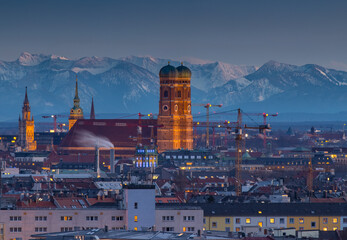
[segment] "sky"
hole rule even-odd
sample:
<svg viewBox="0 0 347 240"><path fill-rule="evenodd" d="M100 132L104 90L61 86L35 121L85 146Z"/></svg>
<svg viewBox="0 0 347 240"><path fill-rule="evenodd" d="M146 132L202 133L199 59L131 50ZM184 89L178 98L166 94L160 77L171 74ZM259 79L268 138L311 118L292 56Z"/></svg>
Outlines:
<svg viewBox="0 0 347 240"><path fill-rule="evenodd" d="M0 0L0 60L13 61L23 52L53 54L74 59L86 56L105 56L115 58L133 55L178 59L192 58L246 65L261 65L270 60L300 65L308 63L314 63L347 71L347 1L343 0L330 1L326 0L214 0L96 0L92 1L88 0L42 0L21 1L13 0Z"/></svg>

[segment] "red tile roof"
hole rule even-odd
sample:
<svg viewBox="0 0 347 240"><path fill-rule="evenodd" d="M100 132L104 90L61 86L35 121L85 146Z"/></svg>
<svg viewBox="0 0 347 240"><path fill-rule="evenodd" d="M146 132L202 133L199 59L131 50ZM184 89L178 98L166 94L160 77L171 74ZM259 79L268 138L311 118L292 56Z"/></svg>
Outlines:
<svg viewBox="0 0 347 240"><path fill-rule="evenodd" d="M156 203L182 203L182 202L179 198L175 197L156 197L155 199Z"/></svg>
<svg viewBox="0 0 347 240"><path fill-rule="evenodd" d="M90 206L91 206L97 203L113 203L116 201L112 198L90 198L86 199L86 200Z"/></svg>
<svg viewBox="0 0 347 240"><path fill-rule="evenodd" d="M55 198L55 202L57 206L57 207L62 208L84 208L88 207L88 204L84 198L70 197L68 198ZM82 203L84 204L81 204Z"/></svg>
<svg viewBox="0 0 347 240"><path fill-rule="evenodd" d="M82 146L79 140L80 136L85 132L88 132L96 136L108 139L116 147L136 147L136 141L130 137L137 137L137 128L139 123L139 119L79 119L74 125L67 135L63 140L60 146L62 148L67 147L95 147L95 144L92 143ZM151 127L148 126L154 126L154 138L156 134L157 119L141 119L142 130L143 144L150 145Z"/></svg>
<svg viewBox="0 0 347 240"><path fill-rule="evenodd" d="M26 202L20 201L18 202L17 203L17 207L20 208L52 208L57 208L55 204L49 201Z"/></svg>

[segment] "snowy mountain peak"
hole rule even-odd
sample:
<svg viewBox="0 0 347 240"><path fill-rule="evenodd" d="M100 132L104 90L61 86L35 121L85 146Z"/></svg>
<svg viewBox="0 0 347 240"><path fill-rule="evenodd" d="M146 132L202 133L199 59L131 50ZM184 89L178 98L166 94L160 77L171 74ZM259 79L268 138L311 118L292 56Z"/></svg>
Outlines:
<svg viewBox="0 0 347 240"><path fill-rule="evenodd" d="M32 54L28 52L23 52L18 59L18 61L21 65L26 66L33 66L37 65L46 60L50 59L50 56L42 54Z"/></svg>
<svg viewBox="0 0 347 240"><path fill-rule="evenodd" d="M267 62L258 69L259 72L279 71L284 72L288 71L292 71L296 69L297 67L298 66L282 63L272 60L271 60Z"/></svg>
<svg viewBox="0 0 347 240"><path fill-rule="evenodd" d="M51 54L50 59L55 60L53 59L62 60L70 60L67 58L62 56L52 55Z"/></svg>

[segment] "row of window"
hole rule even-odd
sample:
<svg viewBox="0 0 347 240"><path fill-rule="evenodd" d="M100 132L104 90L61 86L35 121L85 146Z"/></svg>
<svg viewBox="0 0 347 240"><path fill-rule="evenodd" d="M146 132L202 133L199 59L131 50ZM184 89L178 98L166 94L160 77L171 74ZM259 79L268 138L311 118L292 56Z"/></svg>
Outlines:
<svg viewBox="0 0 347 240"><path fill-rule="evenodd" d="M113 216L111 217L112 221L123 221L123 216Z"/></svg>
<svg viewBox="0 0 347 240"><path fill-rule="evenodd" d="M194 221L195 219L195 217L193 216L184 216L183 219L185 221Z"/></svg>
<svg viewBox="0 0 347 240"><path fill-rule="evenodd" d="M174 221L174 216L162 216L162 220L165 221Z"/></svg>
<svg viewBox="0 0 347 240"><path fill-rule="evenodd" d="M290 224L294 224L295 223L295 219L293 218L289 218L289 222ZM304 224L304 218L299 218L299 224ZM323 218L323 224L328 224L328 218ZM332 223L337 224L338 222L338 218L333 218ZM343 222L346 223L347 223L347 218L343 218Z"/></svg>
<svg viewBox="0 0 347 240"><path fill-rule="evenodd" d="M176 91L175 93L175 97L181 98L182 96L182 92L180 91ZM165 98L168 98L169 97L169 93L166 89L163 94L164 99ZM188 91L188 99L190 96L190 91Z"/></svg>
<svg viewBox="0 0 347 240"><path fill-rule="evenodd" d="M35 216L35 221L47 221L47 216ZM22 221L22 217L20 216L10 216L10 221ZM98 216L86 216L86 220L89 221L98 221ZM112 221L123 221L123 216L113 216L111 217ZM72 221L72 216L61 216L61 221ZM135 203L135 208L137 208L137 203Z"/></svg>
<svg viewBox="0 0 347 240"><path fill-rule="evenodd" d="M213 159L213 155L209 155L208 157L206 156L202 157L201 155L190 155L192 156L184 155L185 156L180 155L176 156L176 155L169 156L171 155L166 155L166 159L172 159L170 158L177 159L175 158L180 159L203 159L201 158L208 159L206 158L211 159Z"/></svg>
<svg viewBox="0 0 347 240"><path fill-rule="evenodd" d="M98 221L98 216L86 216L86 220L89 221Z"/></svg>
<svg viewBox="0 0 347 240"><path fill-rule="evenodd" d="M269 221L270 224L275 224L276 222L275 218L270 218ZM235 223L237 224L241 224L241 219L239 218L235 218ZM293 218L289 218L289 224L293 224L295 223L295 219ZM251 218L246 218L245 221L246 224L251 224ZM279 221L280 224L285 224L285 220L284 218L280 218ZM230 218L225 218L225 224L230 224ZM299 224L304 224L304 218L299 218ZM323 224L328 224L328 218L323 218ZM338 222L338 218L333 218L332 223L337 224ZM212 226L213 228L217 228L217 222L212 222ZM316 222L311 222L311 227L316 227ZM347 223L347 218L343 218L343 223ZM261 228L262 226L262 222L258 222L258 224ZM203 223L206 224L206 220L204 217Z"/></svg>
<svg viewBox="0 0 347 240"><path fill-rule="evenodd" d="M36 227L35 230L35 232L47 232L47 228L45 227Z"/></svg>
<svg viewBox="0 0 347 240"><path fill-rule="evenodd" d="M174 232L174 227L162 227L162 231L165 232ZM183 227L183 232L194 232L195 230L195 228L193 227Z"/></svg>
<svg viewBox="0 0 347 240"><path fill-rule="evenodd" d="M190 232L194 232L195 228L193 227L183 227L183 232L187 232L186 231Z"/></svg>
<svg viewBox="0 0 347 240"><path fill-rule="evenodd" d="M20 227L11 227L10 230L11 233L22 232L22 228Z"/></svg>

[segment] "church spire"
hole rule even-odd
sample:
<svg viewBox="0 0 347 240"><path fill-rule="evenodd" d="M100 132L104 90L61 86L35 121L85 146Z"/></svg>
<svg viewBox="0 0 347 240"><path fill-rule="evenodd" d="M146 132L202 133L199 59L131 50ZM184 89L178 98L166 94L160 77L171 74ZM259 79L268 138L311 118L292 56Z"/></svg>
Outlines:
<svg viewBox="0 0 347 240"><path fill-rule="evenodd" d="M95 115L94 106L93 98L92 96L91 110L90 115L90 119L95 119Z"/></svg>
<svg viewBox="0 0 347 240"><path fill-rule="evenodd" d="M78 83L77 74L76 76L76 81L75 94L75 99L79 99L78 92Z"/></svg>
<svg viewBox="0 0 347 240"><path fill-rule="evenodd" d="M29 112L31 111L30 108L28 97L27 92L27 86L25 89L25 98L23 103L22 112L23 116L22 117L26 119L27 117L25 116L29 115L26 113L29 113L30 116L30 114Z"/></svg>
<svg viewBox="0 0 347 240"><path fill-rule="evenodd" d="M29 102L27 94L27 87L26 85L25 91L25 95L24 104L29 104Z"/></svg>

